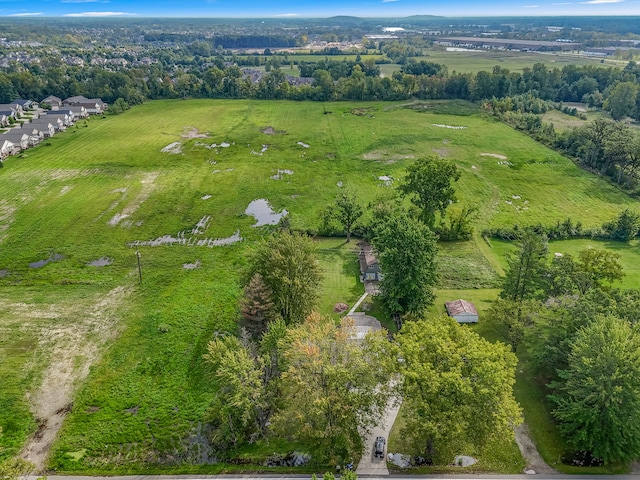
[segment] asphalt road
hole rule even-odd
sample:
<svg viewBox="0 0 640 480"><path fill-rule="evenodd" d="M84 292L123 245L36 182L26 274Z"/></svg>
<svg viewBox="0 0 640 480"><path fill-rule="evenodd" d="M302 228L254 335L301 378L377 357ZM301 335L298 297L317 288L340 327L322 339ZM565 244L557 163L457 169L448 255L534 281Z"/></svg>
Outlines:
<svg viewBox="0 0 640 480"><path fill-rule="evenodd" d="M362 478L373 480L379 479L410 480L421 479L444 480L640 480L640 475L636 474L616 475L581 475L549 474L527 475L521 475L392 475L388 476L362 475ZM312 475L289 475L275 474L273 475L139 475L102 477L80 476L65 476L47 475L46 480L204 480L208 479L217 480L237 480L248 479L252 480L297 479L310 479ZM28 476L25 480L36 480L44 477L38 476ZM322 477L322 472L317 472L318 479Z"/></svg>

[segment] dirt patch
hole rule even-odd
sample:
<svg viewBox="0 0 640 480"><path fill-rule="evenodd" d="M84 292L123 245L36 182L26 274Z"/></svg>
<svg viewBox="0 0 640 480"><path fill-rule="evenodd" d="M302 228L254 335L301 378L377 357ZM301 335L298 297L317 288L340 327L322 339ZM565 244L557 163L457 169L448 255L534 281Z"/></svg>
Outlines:
<svg viewBox="0 0 640 480"><path fill-rule="evenodd" d="M117 287L88 305L69 307L79 309L78 316L82 320L61 326L57 321L42 329L39 340L41 347L51 352L51 361L43 373L40 388L28 395L34 417L38 419L39 425L37 432L27 443L20 456L34 465L39 473L44 469L51 446L66 415L70 411L76 387L88 376L90 366L99 358L104 345L118 335L120 319L117 311L129 292L125 287ZM40 310L26 304L26 308L34 317L41 317ZM56 306L53 313L57 316L65 316L70 312L58 311Z"/></svg>
<svg viewBox="0 0 640 480"><path fill-rule="evenodd" d="M200 133L198 129L195 127L191 126L187 126L186 128L185 126L181 136L186 139L203 138L208 138L210 134L206 133Z"/></svg>
<svg viewBox="0 0 640 480"><path fill-rule="evenodd" d="M416 157L411 154L406 154L394 153L383 150L373 150L375 151L368 152L362 155L363 160L371 160L387 164L392 164L402 160L409 159L413 159Z"/></svg>
<svg viewBox="0 0 640 480"><path fill-rule="evenodd" d="M268 126L263 129L260 131L264 134L269 135L274 135L279 134L277 135L282 135L286 134L286 130L277 130L272 127L273 126Z"/></svg>
<svg viewBox="0 0 640 480"><path fill-rule="evenodd" d="M552 468L543 460L531 438L528 426L524 423L523 423L515 429L515 440L526 462L526 466L525 470L531 470L537 473L557 473L557 471Z"/></svg>
<svg viewBox="0 0 640 480"><path fill-rule="evenodd" d="M495 158L502 160L507 160L508 157L505 156L500 154L492 153L480 153L480 156L486 157L490 157Z"/></svg>
<svg viewBox="0 0 640 480"><path fill-rule="evenodd" d="M181 142L174 142L161 149L162 154L163 153L176 154L182 154L182 146Z"/></svg>
<svg viewBox="0 0 640 480"><path fill-rule="evenodd" d="M149 196L155 187L155 181L158 176L158 172L150 172L145 175L140 182L142 187L139 193L132 203L125 207L121 212L114 215L108 223L111 226L117 226L122 220L131 216Z"/></svg>
<svg viewBox="0 0 640 480"><path fill-rule="evenodd" d="M449 150L445 148L433 148L432 150L433 152L438 154L441 157L445 157L449 156Z"/></svg>
<svg viewBox="0 0 640 480"><path fill-rule="evenodd" d="M359 108L355 108L351 109L350 113L353 115L358 116L368 116L372 118L374 117L373 112L376 110L372 108L363 107Z"/></svg>

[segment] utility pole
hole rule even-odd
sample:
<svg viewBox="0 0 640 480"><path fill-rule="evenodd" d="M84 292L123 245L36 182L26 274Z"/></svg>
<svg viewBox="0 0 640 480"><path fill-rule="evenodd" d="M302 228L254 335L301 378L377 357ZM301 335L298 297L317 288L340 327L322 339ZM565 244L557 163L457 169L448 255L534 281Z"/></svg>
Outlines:
<svg viewBox="0 0 640 480"><path fill-rule="evenodd" d="M142 274L141 267L140 254L137 246L136 248L136 252L137 262L139 274L139 283L142 284Z"/></svg>

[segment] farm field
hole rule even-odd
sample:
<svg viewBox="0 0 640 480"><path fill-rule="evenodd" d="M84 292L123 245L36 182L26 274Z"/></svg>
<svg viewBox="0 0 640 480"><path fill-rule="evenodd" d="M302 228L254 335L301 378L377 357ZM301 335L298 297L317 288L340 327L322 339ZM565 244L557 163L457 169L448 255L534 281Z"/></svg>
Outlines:
<svg viewBox="0 0 640 480"><path fill-rule="evenodd" d="M460 102L371 103L310 103L245 101L179 100L146 103L115 117L94 118L17 157L9 157L0 173L0 331L0 384L11 386L0 390L0 455L15 454L33 432L46 432L68 412L52 451L50 466L60 472L144 472L213 458L204 441L209 410L215 407L212 378L201 358L213 334L234 331L242 274L250 247L273 227L254 227L256 220L244 212L253 200L266 199L275 212L287 211L292 228L312 232L317 230L320 211L336 197L341 185L351 185L365 204L387 194L414 158L436 154L455 161L463 173L456 187L460 201L480 205L479 231L485 227L550 223L570 217L588 226L601 224L636 202L558 154L479 112L475 106ZM470 242L443 245L439 257L443 274L437 300L475 289L485 302L496 285L503 249ZM320 313L329 314L338 300L351 304L362 293L353 246L340 239L319 240L320 267L326 275L320 291ZM53 413L37 400L58 391ZM136 246L142 268L138 272Z"/></svg>
<svg viewBox="0 0 640 480"><path fill-rule="evenodd" d="M620 62L610 59L596 59L570 54L559 54L528 52L490 51L465 51L461 52L455 51L451 52L440 50L424 50L425 57L417 57L416 61L423 60L446 65L450 74L454 71L461 73L476 73L483 70L490 71L495 65L516 72L521 72L526 67L532 68L535 63L543 63L549 68L561 68L567 65L573 65L582 66L587 65L610 66L620 66Z"/></svg>

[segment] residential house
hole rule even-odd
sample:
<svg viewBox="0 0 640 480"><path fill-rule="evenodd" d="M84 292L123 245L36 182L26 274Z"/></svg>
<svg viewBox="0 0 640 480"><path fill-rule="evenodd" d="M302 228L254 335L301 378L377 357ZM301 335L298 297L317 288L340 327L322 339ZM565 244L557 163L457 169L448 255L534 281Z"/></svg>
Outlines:
<svg viewBox="0 0 640 480"><path fill-rule="evenodd" d="M86 110L89 115L94 114L102 114L107 107L107 104L100 99L99 98L89 99L83 96L74 96L63 100L63 105L68 106L83 106Z"/></svg>
<svg viewBox="0 0 640 480"><path fill-rule="evenodd" d="M378 260L373 251L373 249L369 243L363 241L360 244L359 260L361 276L360 277L362 282L373 281L378 281L382 279L382 272Z"/></svg>
<svg viewBox="0 0 640 480"><path fill-rule="evenodd" d="M52 109L56 109L62 106L62 101L63 100L58 97L51 95L41 101L41 103L45 103L49 104L52 108Z"/></svg>
<svg viewBox="0 0 640 480"><path fill-rule="evenodd" d="M18 99L14 101L13 100L12 104L19 105L22 107L23 111L32 110L38 107L40 105L36 102L31 100L22 99Z"/></svg>
<svg viewBox="0 0 640 480"><path fill-rule="evenodd" d="M48 120L44 119L45 120L39 120L33 121L29 124L24 126L31 128L31 127L39 129L42 134L43 138L48 138L52 136L56 133L57 129L57 123L55 124Z"/></svg>
<svg viewBox="0 0 640 480"><path fill-rule="evenodd" d="M12 112L10 116L15 119L21 118L24 113L24 112L21 105L15 104L0 104L0 112L4 113L11 112Z"/></svg>
<svg viewBox="0 0 640 480"><path fill-rule="evenodd" d="M18 129L0 135L0 140L7 140L13 144L12 154L18 153L22 150L29 148L29 134L25 133Z"/></svg>
<svg viewBox="0 0 640 480"><path fill-rule="evenodd" d="M0 136L0 161L13 153L14 148L14 144L7 139L3 139L1 135Z"/></svg>
<svg viewBox="0 0 640 480"><path fill-rule="evenodd" d="M86 108L81 105L77 106L73 106L60 108L57 113L64 113L72 115L75 121L81 119L88 118L89 115Z"/></svg>
<svg viewBox="0 0 640 480"><path fill-rule="evenodd" d="M31 147L35 146L41 142L44 137L44 133L38 127L27 124L20 129L14 131L24 133L28 135L28 145Z"/></svg>
<svg viewBox="0 0 640 480"><path fill-rule="evenodd" d="M59 109L58 111L64 113L72 113L75 120L78 120L82 118L89 118L89 113L86 108L81 105L75 105L71 107L64 107Z"/></svg>
<svg viewBox="0 0 640 480"><path fill-rule="evenodd" d="M4 113L0 113L0 127L5 127L9 125L9 121L8 119L9 117Z"/></svg>
<svg viewBox="0 0 640 480"><path fill-rule="evenodd" d="M454 301L446 302L445 305L446 310L449 316L453 317L458 323L477 323L479 318L478 313L473 303L460 299Z"/></svg>
<svg viewBox="0 0 640 480"><path fill-rule="evenodd" d="M59 125L61 123L59 130L63 130L68 127L73 125L73 121L71 116L67 114L60 114L55 111L53 111L42 117L50 121L60 120Z"/></svg>

